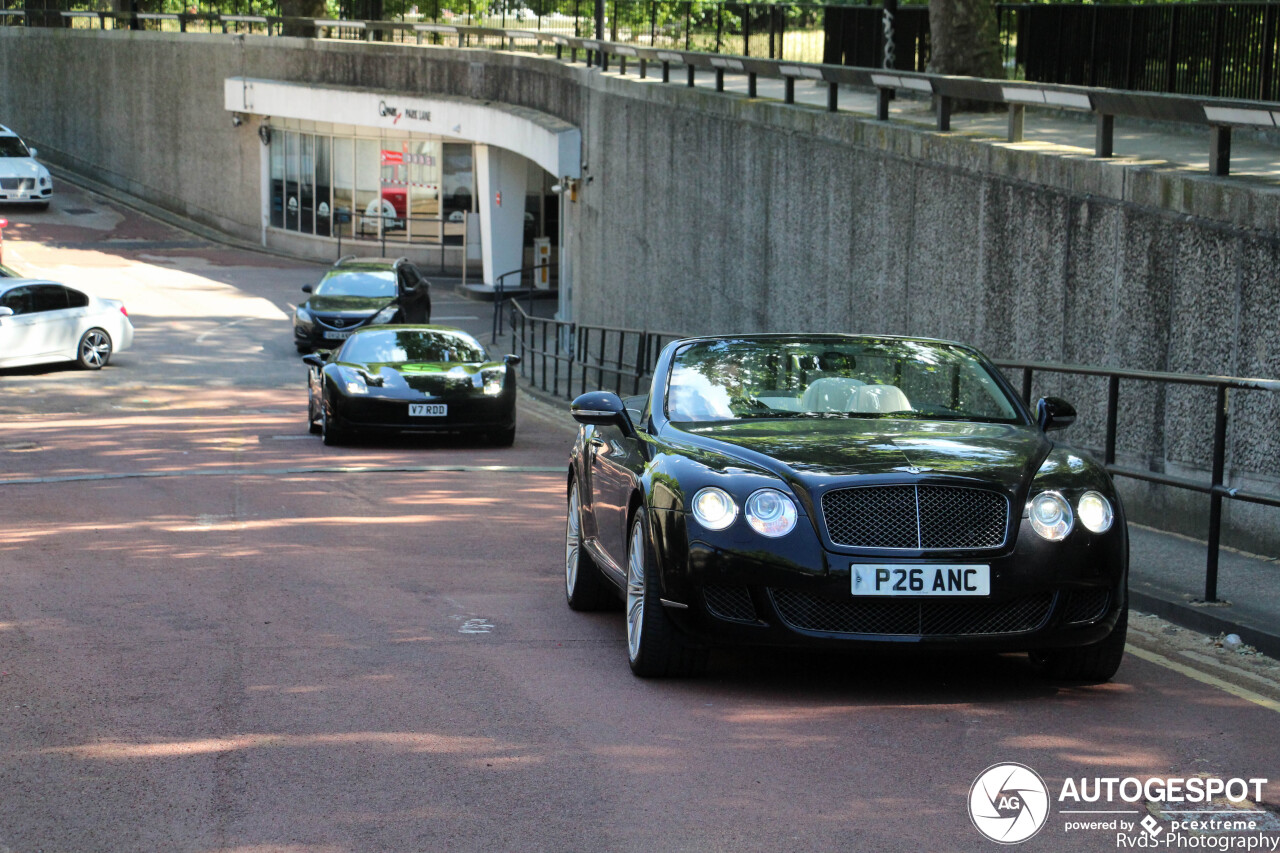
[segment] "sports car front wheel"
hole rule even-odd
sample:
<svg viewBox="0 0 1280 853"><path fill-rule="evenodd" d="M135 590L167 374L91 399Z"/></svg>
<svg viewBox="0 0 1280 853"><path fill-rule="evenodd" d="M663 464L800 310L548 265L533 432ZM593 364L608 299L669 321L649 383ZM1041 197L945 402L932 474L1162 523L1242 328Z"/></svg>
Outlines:
<svg viewBox="0 0 1280 853"><path fill-rule="evenodd" d="M321 431L323 442L326 446L335 446L341 444L346 438L346 433L337 426L330 418L326 407L322 403L321 408Z"/></svg>
<svg viewBox="0 0 1280 853"><path fill-rule="evenodd" d="M651 544L647 514L645 507L640 507L633 518L629 540L626 600L626 628L630 666L634 674L644 677L679 676L697 675L705 669L708 657L707 651L688 646L668 616L661 602L657 562Z"/></svg>

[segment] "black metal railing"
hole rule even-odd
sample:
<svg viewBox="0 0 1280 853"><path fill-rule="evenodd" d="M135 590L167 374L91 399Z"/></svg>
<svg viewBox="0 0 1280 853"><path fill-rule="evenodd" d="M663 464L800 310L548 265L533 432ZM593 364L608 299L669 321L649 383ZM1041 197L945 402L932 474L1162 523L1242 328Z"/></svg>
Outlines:
<svg viewBox="0 0 1280 853"><path fill-rule="evenodd" d="M1209 495L1208 520L1208 539L1204 593L1204 602L1217 602L1218 568L1222 518L1222 501L1226 499L1280 508L1280 495L1263 494L1230 487L1225 482L1226 451L1230 418L1229 391L1239 390L1280 392L1280 380L1270 380L1091 367L1061 364L997 360L996 364L1003 369L1020 372L1022 398L1030 405L1035 372L1045 372L1107 379L1103 463L1110 474ZM1213 431L1209 482L1119 465L1116 461L1117 429L1122 381L1129 383L1154 383L1161 386L1180 385L1210 388L1215 392L1215 402L1212 409Z"/></svg>
<svg viewBox="0 0 1280 853"><path fill-rule="evenodd" d="M464 258L468 250L467 228L465 217L458 234L446 233L450 226L459 224L444 217L419 217L371 213L357 214L341 211L333 215L332 233L319 235L336 238L336 257L342 257L344 240L349 243L364 244L376 243L385 258L389 239L397 249L408 246L418 250L435 247L440 251L439 269L444 270L446 266L445 252L450 248L459 249ZM436 228L413 233L412 223L429 223ZM271 226L290 233L309 233L288 228L287 224Z"/></svg>
<svg viewBox="0 0 1280 853"><path fill-rule="evenodd" d="M1103 87L1128 90L1269 100L1280 100L1280 3L1201 3L1103 4L1001 4L999 11L1007 62L1030 81Z"/></svg>
<svg viewBox="0 0 1280 853"><path fill-rule="evenodd" d="M539 271L547 271L548 289L550 291L550 273L557 267L552 262L519 268L506 272L495 277L492 327L491 338L495 340L505 333L503 323L504 310L508 299L507 292L509 288L506 280L513 276L519 276L517 287L523 287L526 273L530 276L530 286L526 289L527 305L527 316L532 314L535 292L539 289L536 284L536 278Z"/></svg>
<svg viewBox="0 0 1280 853"><path fill-rule="evenodd" d="M533 316L514 301L507 300L511 309L512 349L522 357L521 370L525 379L536 388L557 398L568 400L585 391L604 389L623 395L639 394L644 390L660 351L668 343L683 336L673 333L590 325Z"/></svg>

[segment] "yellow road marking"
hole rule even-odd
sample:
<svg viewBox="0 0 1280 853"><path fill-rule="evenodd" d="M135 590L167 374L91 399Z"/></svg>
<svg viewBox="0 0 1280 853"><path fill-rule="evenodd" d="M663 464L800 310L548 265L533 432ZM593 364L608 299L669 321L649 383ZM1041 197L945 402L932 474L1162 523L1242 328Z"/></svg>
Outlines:
<svg viewBox="0 0 1280 853"><path fill-rule="evenodd" d="M1166 668L1275 712L1280 713L1280 703L1267 697L1236 685L1214 676L1172 660L1159 654L1127 644L1126 652L1139 658Z"/></svg>

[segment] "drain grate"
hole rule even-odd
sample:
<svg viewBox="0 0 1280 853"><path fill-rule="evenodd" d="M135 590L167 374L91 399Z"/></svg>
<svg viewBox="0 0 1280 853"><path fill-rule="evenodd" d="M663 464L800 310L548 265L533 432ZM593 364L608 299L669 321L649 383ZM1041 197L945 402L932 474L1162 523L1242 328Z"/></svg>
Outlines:
<svg viewBox="0 0 1280 853"><path fill-rule="evenodd" d="M62 212L69 215L78 216L95 214L96 210L85 208L65 208Z"/></svg>

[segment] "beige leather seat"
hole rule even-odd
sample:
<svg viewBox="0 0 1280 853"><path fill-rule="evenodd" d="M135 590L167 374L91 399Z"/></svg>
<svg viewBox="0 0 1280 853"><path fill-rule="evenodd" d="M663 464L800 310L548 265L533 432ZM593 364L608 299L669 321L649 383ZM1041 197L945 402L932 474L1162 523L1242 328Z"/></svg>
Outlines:
<svg viewBox="0 0 1280 853"><path fill-rule="evenodd" d="M854 411L853 407L859 391L865 384L860 380L844 377L821 377L813 381L806 389L801 399L801 411L810 412L845 412Z"/></svg>
<svg viewBox="0 0 1280 853"><path fill-rule="evenodd" d="M909 401L901 389L891 385L865 385L857 389L850 411L864 414L879 413L890 413L908 411L913 411Z"/></svg>

